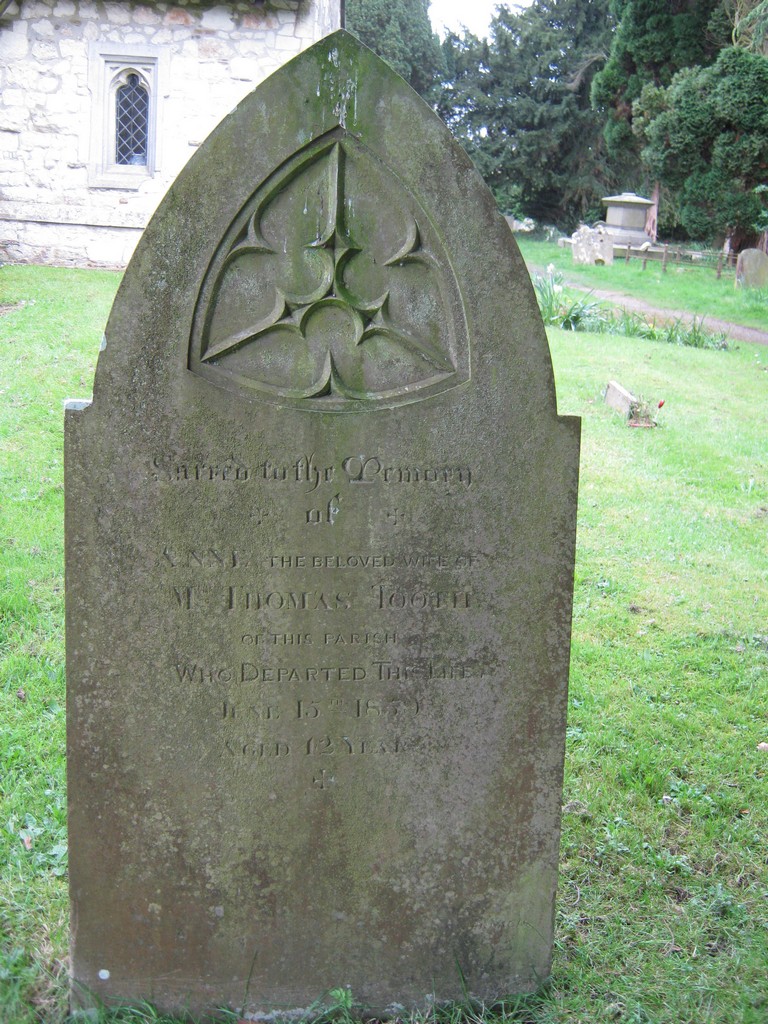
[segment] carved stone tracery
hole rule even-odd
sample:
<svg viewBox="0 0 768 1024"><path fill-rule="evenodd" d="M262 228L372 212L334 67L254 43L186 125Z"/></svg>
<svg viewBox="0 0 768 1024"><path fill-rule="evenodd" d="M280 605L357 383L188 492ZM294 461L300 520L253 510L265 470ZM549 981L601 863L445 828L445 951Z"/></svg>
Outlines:
<svg viewBox="0 0 768 1024"><path fill-rule="evenodd" d="M453 387L468 377L468 346L457 284L436 234L417 199L355 139L340 128L297 153L263 183L239 213L212 260L198 299L190 351L190 370L227 387L259 393L264 399L340 411L364 401L396 405Z"/></svg>

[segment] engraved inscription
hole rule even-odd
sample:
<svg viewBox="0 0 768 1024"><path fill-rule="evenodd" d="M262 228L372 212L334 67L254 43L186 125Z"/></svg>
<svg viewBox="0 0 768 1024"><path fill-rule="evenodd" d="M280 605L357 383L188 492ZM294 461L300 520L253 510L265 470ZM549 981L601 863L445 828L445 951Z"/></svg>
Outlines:
<svg viewBox="0 0 768 1024"><path fill-rule="evenodd" d="M210 717L219 720L225 752L253 764L307 757L327 758L372 755L398 755L414 749L422 740L414 731L436 694L420 690L419 681L439 680L457 684L493 673L491 664L427 659L405 664L382 658L363 664L289 664L242 661L235 665L221 666L181 660L174 668L181 685L211 691ZM287 640L311 647L312 634L266 634L269 642ZM316 773L312 777L312 788L324 789L337 779ZM394 634L370 634L381 641L394 640ZM461 691L451 687L451 700L461 699ZM326 643L339 638L333 634L322 634Z"/></svg>
<svg viewBox="0 0 768 1024"><path fill-rule="evenodd" d="M175 587L172 590L173 596L178 607L184 610L188 611L192 610L193 604L193 587L183 587L179 588Z"/></svg>
<svg viewBox="0 0 768 1024"><path fill-rule="evenodd" d="M175 671L180 682L194 684L227 684L235 681L243 683L251 682L284 684L293 683L353 683L367 679L367 670L362 666L309 666L259 665L249 662L242 662L238 666L212 667L191 663L178 663Z"/></svg>
<svg viewBox="0 0 768 1024"><path fill-rule="evenodd" d="M354 683L364 681L387 682L423 679L458 680L486 677L495 671L494 663L477 661L460 662L431 658L427 660L416 660L411 664L396 663L388 660L373 660L367 665L336 666L326 665L276 665L243 661L233 666L213 666L192 661L178 662L174 667L179 683L202 685L225 685L231 683L275 683L280 685L294 683ZM394 638L394 634L375 634L379 642L386 643ZM325 642L338 642L334 634L325 634Z"/></svg>
<svg viewBox="0 0 768 1024"><path fill-rule="evenodd" d="M393 566L395 562L394 556L386 554L335 554L331 555L274 555L269 558L269 567L275 569L307 568L318 569L341 569L374 568L379 569Z"/></svg>
<svg viewBox="0 0 768 1024"><path fill-rule="evenodd" d="M252 704L245 706L241 704L235 704L230 700L224 700L222 706L222 719L230 719L246 717L252 717L261 721L275 721L279 719L281 715L279 706L273 704L257 705Z"/></svg>
<svg viewBox="0 0 768 1024"><path fill-rule="evenodd" d="M414 717L421 713L423 704L421 699L347 698L336 697L324 700L302 697L290 702L253 704L226 698L220 704L220 717L225 720L237 719L253 719L263 722L274 722L288 718L300 721L322 719L339 715L348 719L370 721Z"/></svg>
<svg viewBox="0 0 768 1024"><path fill-rule="evenodd" d="M310 525L319 525L323 524L333 526L340 513L339 496L337 493L328 502L324 508L312 508L306 511L306 522Z"/></svg>
<svg viewBox="0 0 768 1024"><path fill-rule="evenodd" d="M473 553L420 552L416 553L362 552L324 554L310 553L286 553L256 556L248 552L224 547L216 548L201 545L193 547L179 547L165 545L157 556L157 563L166 569L203 570L207 572L241 570L259 562L268 570L376 570L398 568L414 568L428 570L448 570L469 568L478 563L480 557Z"/></svg>
<svg viewBox="0 0 768 1024"><path fill-rule="evenodd" d="M307 491L315 490L321 483L329 483L333 481L335 476L335 466L318 467L315 462L315 458L313 454L300 456L295 464L296 482L308 484Z"/></svg>
<svg viewBox="0 0 768 1024"><path fill-rule="evenodd" d="M401 738L396 736L392 740L372 739L358 739L346 736L337 737L326 735L325 736L311 737L307 742L305 750L307 755L331 755L378 754L396 754L401 752L405 749Z"/></svg>
<svg viewBox="0 0 768 1024"><path fill-rule="evenodd" d="M493 665L474 662L446 662L438 660L429 660L427 667L427 674L430 679L453 680L458 680L476 678L482 678L493 673L494 669Z"/></svg>
<svg viewBox="0 0 768 1024"><path fill-rule="evenodd" d="M325 645L339 646L352 645L376 646L388 644L397 644L398 640L397 632L364 632L360 633L352 632L347 634L337 633L325 633L323 639Z"/></svg>
<svg viewBox="0 0 768 1024"><path fill-rule="evenodd" d="M228 589L228 610L256 611L263 609L274 611L332 611L345 610L351 608L351 596L349 592L335 593L320 591L257 591L233 586Z"/></svg>
<svg viewBox="0 0 768 1024"><path fill-rule="evenodd" d="M278 489L295 487L293 505L300 525L306 529L306 540L268 553L239 534L229 539L225 530L213 543L193 535L157 546L154 563L164 568L176 611L201 616L226 612L239 627L231 641L241 645L242 655L229 662L183 657L174 668L180 691L199 691L210 701L210 725L227 756L250 765L291 763L306 758L315 762L408 754L422 741L413 731L435 711L424 711L426 698L440 701L439 694L428 689L432 681L443 682L452 702L462 698L464 685L485 675L488 667L418 654L412 659L400 648L403 638L396 629L328 629L324 615L367 608L369 614L455 615L473 607L474 594L462 576L479 566L482 556L470 551L410 547L408 542L387 541L373 551L349 535L347 550L322 549L326 529L341 526L340 538L344 541L346 516L373 488L406 487L413 496L425 485L452 500L461 500L474 483L474 468L456 463L434 465L372 453L330 457L309 451L290 459L275 453L248 462L154 458L155 478L177 484L217 485L244 484L254 488L257 525L268 515L278 516ZM408 497L406 509L374 502L373 511L380 524L407 527L418 508ZM337 784L341 770L311 769L307 783L318 794ZM297 629L304 612L310 630ZM252 632L243 617L254 612ZM258 497L262 487L269 487L269 498ZM275 501L272 512L257 507Z"/></svg>
<svg viewBox="0 0 768 1024"><path fill-rule="evenodd" d="M241 554L234 550L218 550L213 548L183 549L176 548L166 545L162 550L160 560L163 565L173 568L226 570L240 568L248 565L248 560L243 558Z"/></svg>
<svg viewBox="0 0 768 1024"><path fill-rule="evenodd" d="M397 644L398 636L396 632L373 632L324 633L316 641L312 633L246 633L241 636L241 643L247 646L263 645L288 646L311 646L316 643L331 646L377 646L389 644Z"/></svg>
<svg viewBox="0 0 768 1024"><path fill-rule="evenodd" d="M313 776L312 782L314 786L321 790L325 790L331 785L335 783L335 777L330 774L326 769L321 769L317 774Z"/></svg>
<svg viewBox="0 0 768 1024"><path fill-rule="evenodd" d="M376 482L389 484L432 483L460 484L469 488L472 483L472 470L468 467L432 467L391 465L377 456L367 457L356 455L345 458L340 466L350 484L370 484Z"/></svg>
<svg viewBox="0 0 768 1024"><path fill-rule="evenodd" d="M152 478L156 480L163 479L176 482L196 480L197 481L241 483L246 482L252 473L247 467L233 461L213 462L174 462L157 454L152 460Z"/></svg>
<svg viewBox="0 0 768 1024"><path fill-rule="evenodd" d="M378 609L410 609L414 610L459 609L467 609L471 607L472 595L470 591L438 590L407 590L394 588L385 584L379 584L371 589L376 597Z"/></svg>
<svg viewBox="0 0 768 1024"><path fill-rule="evenodd" d="M361 595L355 600L352 591L284 590L257 590L233 585L224 590L218 591L202 586L174 586L168 589L171 606L184 612L223 611L234 613L270 612L276 614L292 612L309 613L339 613L360 604ZM378 583L370 588L367 598L375 610L448 611L464 611L474 606L474 594L470 590L402 588L386 583Z"/></svg>
<svg viewBox="0 0 768 1024"><path fill-rule="evenodd" d="M225 749L231 754L258 760L273 758L285 758L291 754L291 745L283 740L263 740L259 738L251 740L225 740L224 745Z"/></svg>
<svg viewBox="0 0 768 1024"><path fill-rule="evenodd" d="M267 645L271 644L276 645L289 646L312 645L314 642L312 634L306 633L279 633L253 634L249 633L241 635L241 642L246 645L256 645L258 644Z"/></svg>
<svg viewBox="0 0 768 1024"><path fill-rule="evenodd" d="M448 489L458 486L470 489L476 473L470 465L420 464L402 464L381 454L367 455L356 454L342 456L336 464L324 465L318 464L313 454L303 454L289 462L276 462L270 456L251 466L234 460L216 460L208 459L180 461L174 457L157 454L152 458L149 473L152 480L175 484L248 484L252 485L275 484L298 484L307 492L312 492L322 484L368 485L372 484L403 485L421 484L440 485Z"/></svg>
<svg viewBox="0 0 768 1024"><path fill-rule="evenodd" d="M402 739L398 735L391 738L359 738L347 736L327 735L317 734L299 745L283 739L265 739L261 737L233 739L225 739L224 749L233 756L239 756L255 761L286 758L294 756L337 756L346 757L352 755L392 755L402 753L406 748Z"/></svg>
<svg viewBox="0 0 768 1024"><path fill-rule="evenodd" d="M296 717L301 720L314 719L336 714L358 719L374 720L380 718L412 717L420 714L422 707L421 699L414 698L410 700L369 698L332 698L326 701L301 698L296 701Z"/></svg>

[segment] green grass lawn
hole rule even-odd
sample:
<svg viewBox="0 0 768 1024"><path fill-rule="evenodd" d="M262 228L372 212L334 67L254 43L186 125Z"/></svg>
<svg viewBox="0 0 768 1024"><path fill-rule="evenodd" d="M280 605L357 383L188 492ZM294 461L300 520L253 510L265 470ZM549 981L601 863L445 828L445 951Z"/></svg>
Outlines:
<svg viewBox="0 0 768 1024"><path fill-rule="evenodd" d="M645 300L655 307L692 313L698 317L712 317L768 331L768 293L735 287L734 270L724 271L719 281L712 267L669 265L666 273L662 272L660 262L649 261L646 270L642 270L642 260L632 259L628 265L622 259L609 266L586 266L574 264L569 246L561 249L554 243L530 240L518 233L515 237L528 267L542 270L551 264L569 282L585 288L614 291Z"/></svg>
<svg viewBox="0 0 768 1024"><path fill-rule="evenodd" d="M639 1024L764 1024L768 1019L767 753L757 747L768 740L768 449L765 408L768 389L768 348L744 345L727 352L682 348L630 338L551 331L560 412L584 417L564 824L554 966L551 982L538 994L483 1017L539 1024L592 1024L603 1020ZM101 333L120 276L105 272L6 267L0 271L0 794L0 1022L60 1024L66 1017L67 906L64 760L62 400L89 395ZM602 400L602 390L612 377L654 404L665 399L658 429L630 429ZM459 1024L461 1010L455 1007L429 1018ZM156 1019L146 1008L119 1018L134 1021Z"/></svg>

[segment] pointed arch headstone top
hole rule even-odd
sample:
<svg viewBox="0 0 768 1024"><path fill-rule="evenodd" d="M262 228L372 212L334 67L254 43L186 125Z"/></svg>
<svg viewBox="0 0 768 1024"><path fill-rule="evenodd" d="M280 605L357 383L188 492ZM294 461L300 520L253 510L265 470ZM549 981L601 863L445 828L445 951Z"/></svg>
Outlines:
<svg viewBox="0 0 768 1024"><path fill-rule="evenodd" d="M113 313L113 330L124 337L123 318L133 325L140 310L148 323L138 349L121 348L119 359L144 361L153 346L168 347L168 326L185 323L184 358L190 371L245 400L301 405L306 411L359 411L421 400L470 380L472 335L505 336L505 345L525 364L520 396L555 415L555 391L547 341L526 271L509 231L474 167L439 119L397 74L349 33L341 29L312 46L265 81L227 117L185 168L148 228ZM165 398L160 378L152 392Z"/></svg>
<svg viewBox="0 0 768 1024"><path fill-rule="evenodd" d="M559 836L579 447L579 421L558 415L549 349L531 284L508 227L469 160L436 116L397 75L345 30L318 42L267 80L226 118L183 170L144 234L115 302L97 367L93 403L71 403L66 414L68 735L74 995L79 1002L150 1000L163 1009L199 1013L224 1004L252 1011L303 1007L342 981L371 1008L474 996L488 1001L535 987L549 972Z"/></svg>

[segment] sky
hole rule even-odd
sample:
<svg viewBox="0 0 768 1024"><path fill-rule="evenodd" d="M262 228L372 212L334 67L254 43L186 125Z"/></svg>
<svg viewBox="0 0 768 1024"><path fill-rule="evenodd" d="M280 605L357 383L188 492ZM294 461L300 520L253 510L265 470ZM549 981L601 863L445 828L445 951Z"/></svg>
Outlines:
<svg viewBox="0 0 768 1024"><path fill-rule="evenodd" d="M502 4L497 0L437 0L431 0L429 12L433 27L441 37L445 35L445 29L460 33L463 25L479 37L487 36L491 18L497 6L528 6L532 0L519 0L515 2Z"/></svg>

